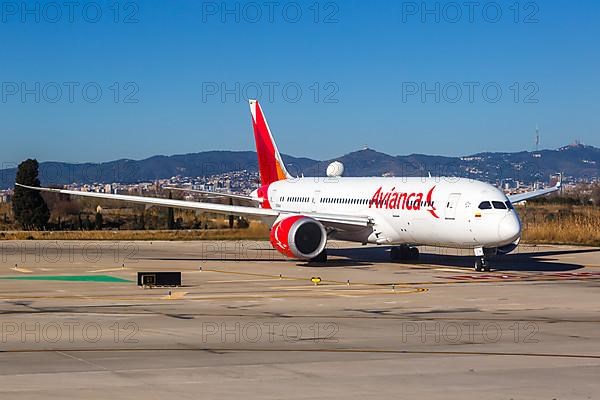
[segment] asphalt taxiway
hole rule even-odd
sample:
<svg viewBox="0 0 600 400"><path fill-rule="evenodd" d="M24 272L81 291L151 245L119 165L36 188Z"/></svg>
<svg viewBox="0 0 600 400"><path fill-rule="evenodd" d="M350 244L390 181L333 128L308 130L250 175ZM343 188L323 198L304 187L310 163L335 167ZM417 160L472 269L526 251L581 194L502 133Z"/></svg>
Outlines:
<svg viewBox="0 0 600 400"><path fill-rule="evenodd" d="M0 281L0 399L97 398L324 398L388 398L589 399L600 397L600 249L568 246L521 246L516 253L495 260L491 273L474 273L471 254L456 250L424 248L418 263L391 263L385 247L361 247L335 242L331 244L329 263L317 266L283 258L265 242L242 241L152 242L0 241L1 264ZM182 271L183 288L137 288L136 272L149 271Z"/></svg>

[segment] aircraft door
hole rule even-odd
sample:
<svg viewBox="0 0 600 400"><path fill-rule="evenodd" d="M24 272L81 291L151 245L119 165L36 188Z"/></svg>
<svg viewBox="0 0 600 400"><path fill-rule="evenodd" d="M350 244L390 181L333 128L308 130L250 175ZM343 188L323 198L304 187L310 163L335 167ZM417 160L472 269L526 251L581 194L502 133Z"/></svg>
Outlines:
<svg viewBox="0 0 600 400"><path fill-rule="evenodd" d="M318 204L320 200L320 190L315 190L312 198L311 205L311 211L313 212L317 212Z"/></svg>
<svg viewBox="0 0 600 400"><path fill-rule="evenodd" d="M278 193L277 189L270 189L268 194L268 198L269 202L271 205L271 207L280 208L281 206L281 202L279 198L278 197Z"/></svg>
<svg viewBox="0 0 600 400"><path fill-rule="evenodd" d="M446 206L445 215L445 219L448 220L454 220L456 215L456 210L458 206L458 202L461 195L460 193L453 193L449 195Z"/></svg>

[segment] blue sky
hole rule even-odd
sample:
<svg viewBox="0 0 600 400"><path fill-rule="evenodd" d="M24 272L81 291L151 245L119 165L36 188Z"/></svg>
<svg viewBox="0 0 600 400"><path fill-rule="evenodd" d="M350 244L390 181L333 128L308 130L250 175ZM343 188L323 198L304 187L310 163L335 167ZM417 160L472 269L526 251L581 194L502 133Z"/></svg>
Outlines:
<svg viewBox="0 0 600 400"><path fill-rule="evenodd" d="M366 146L391 154L421 153L459 155L485 151L514 151L534 149L535 125L539 124L542 148L555 148L576 140L600 147L599 71L600 3L594 1L480 2L470 10L463 2L344 1L276 2L212 2L172 0L128 2L82 1L71 9L62 2L3 2L0 12L0 36L2 40L0 111L3 137L0 158L5 166L29 157L72 162L97 161L219 149L234 150L254 149L249 112L244 97L258 94L281 151L295 156L328 159Z"/></svg>

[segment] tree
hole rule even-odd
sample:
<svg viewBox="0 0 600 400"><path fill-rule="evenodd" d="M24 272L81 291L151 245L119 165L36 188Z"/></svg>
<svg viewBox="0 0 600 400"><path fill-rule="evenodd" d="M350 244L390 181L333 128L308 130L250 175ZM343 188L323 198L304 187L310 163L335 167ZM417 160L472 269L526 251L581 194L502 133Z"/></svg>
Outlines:
<svg viewBox="0 0 600 400"><path fill-rule="evenodd" d="M174 209L171 207L168 208L167 223L167 229L171 230L175 229L175 226ZM174 198L172 196L172 191L169 191L168 199L169 198L170 199Z"/></svg>
<svg viewBox="0 0 600 400"><path fill-rule="evenodd" d="M591 192L591 199L594 205L596 206L600 206L600 183L596 183L592 185Z"/></svg>
<svg viewBox="0 0 600 400"><path fill-rule="evenodd" d="M145 230L145 224L146 226L145 219L145 208L142 208L141 213L138 220L138 225L136 229L141 230Z"/></svg>
<svg viewBox="0 0 600 400"><path fill-rule="evenodd" d="M103 217L100 211L97 211L95 217L95 229L98 230L102 230L103 222Z"/></svg>
<svg viewBox="0 0 600 400"><path fill-rule="evenodd" d="M228 217L229 229L233 229L234 227L234 217L233 215L229 215ZM233 200L234 199L230 198L229 203L230 206L233 206Z"/></svg>
<svg viewBox="0 0 600 400"><path fill-rule="evenodd" d="M237 222L237 227L241 229L245 229L249 227L250 224L249 223L247 219L243 217L238 217Z"/></svg>
<svg viewBox="0 0 600 400"><path fill-rule="evenodd" d="M12 204L13 211L15 218L24 229L36 229L40 230L45 228L50 218L50 212L47 205L40 192L24 188L19 186L15 186L14 194ZM16 182L25 185L39 187L41 182L38 177L39 165L36 159L28 159L19 164L16 176Z"/></svg>

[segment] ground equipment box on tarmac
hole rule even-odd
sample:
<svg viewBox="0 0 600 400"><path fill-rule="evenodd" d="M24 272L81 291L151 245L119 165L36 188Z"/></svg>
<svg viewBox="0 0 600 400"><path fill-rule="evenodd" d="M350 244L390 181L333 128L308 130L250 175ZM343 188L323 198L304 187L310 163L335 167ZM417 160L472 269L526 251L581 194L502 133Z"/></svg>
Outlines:
<svg viewBox="0 0 600 400"><path fill-rule="evenodd" d="M181 286L181 272L172 272L138 272L137 278L137 282L138 286L159 287L166 287Z"/></svg>

